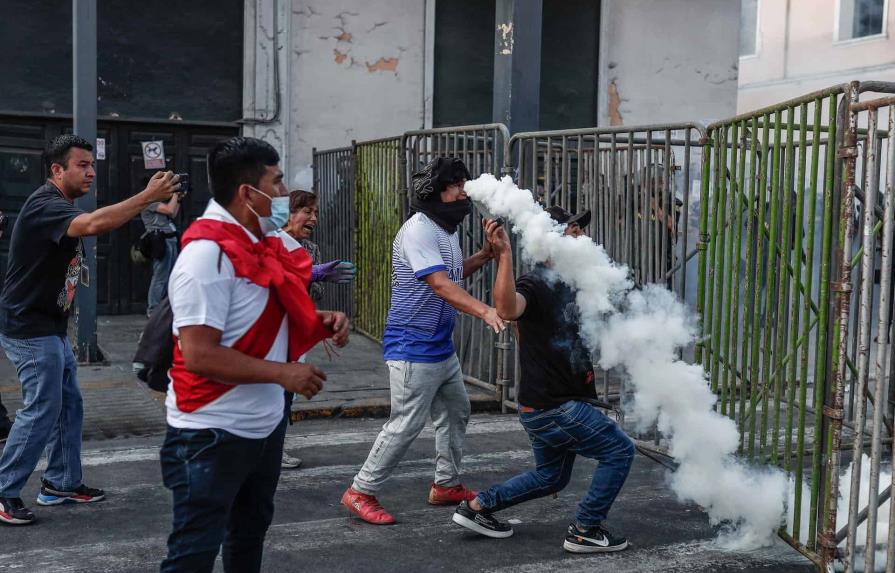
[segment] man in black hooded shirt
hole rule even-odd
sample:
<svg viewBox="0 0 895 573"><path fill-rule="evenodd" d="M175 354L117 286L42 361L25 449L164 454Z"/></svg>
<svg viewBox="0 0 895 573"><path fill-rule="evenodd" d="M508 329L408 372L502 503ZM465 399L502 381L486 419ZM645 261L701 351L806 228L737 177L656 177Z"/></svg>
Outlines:
<svg viewBox="0 0 895 573"><path fill-rule="evenodd" d="M627 477L635 451L633 443L617 423L586 401L595 397L594 374L590 355L579 333L579 320L574 290L551 277L549 265L540 265L514 282L512 250L506 232L498 221L485 221L486 235L498 264L493 293L498 314L504 319L517 321L521 376L518 399L520 420L530 439L536 468L481 492L472 500L461 502L453 517L455 523L488 537L503 538L513 535L512 528L494 517L493 512L560 491L569 483L574 462L578 455L598 460L590 488L578 507L575 521L569 525L563 545L565 550L575 553L611 552L625 549L628 544L625 538L612 535L602 524ZM588 240L583 234L591 215L587 212L575 217L557 206L547 210L556 222L564 225L564 234L577 240Z"/></svg>

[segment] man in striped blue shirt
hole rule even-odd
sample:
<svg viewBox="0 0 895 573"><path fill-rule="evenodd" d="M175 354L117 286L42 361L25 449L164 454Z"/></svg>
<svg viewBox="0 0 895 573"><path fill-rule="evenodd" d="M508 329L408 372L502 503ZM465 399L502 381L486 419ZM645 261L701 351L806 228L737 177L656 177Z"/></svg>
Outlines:
<svg viewBox="0 0 895 573"><path fill-rule="evenodd" d="M342 497L342 504L365 521L375 524L392 524L396 519L378 503L376 495L431 416L435 427L436 475L428 496L429 504L449 505L472 499L477 495L460 483L460 465L470 405L452 338L456 311L479 317L497 333L506 327L493 308L471 296L462 287L463 279L477 271L493 257L488 245L464 261L460 246L458 226L471 211L471 203L464 191L464 182L471 177L463 162L455 158L437 158L412 177L411 207L415 213L404 223L394 240L392 258L393 267L391 304L383 340L384 356L390 371L391 415L375 442L364 465Z"/></svg>

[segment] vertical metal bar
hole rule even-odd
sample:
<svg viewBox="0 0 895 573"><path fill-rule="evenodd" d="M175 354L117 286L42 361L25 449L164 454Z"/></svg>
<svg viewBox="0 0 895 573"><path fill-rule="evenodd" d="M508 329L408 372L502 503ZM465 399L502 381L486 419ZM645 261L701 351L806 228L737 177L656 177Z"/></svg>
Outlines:
<svg viewBox="0 0 895 573"><path fill-rule="evenodd" d="M707 323L704 313L707 285L712 284L706 278L708 257L707 249L710 238L709 227L709 207L708 203L710 196L709 187L712 151L712 138L717 138L717 133L713 130L708 132L706 140L702 144L702 173L700 187L700 237L697 244L698 258L697 293L696 311L698 316L702 317L701 324L701 334L695 346L695 363L704 365L704 348L708 333Z"/></svg>
<svg viewBox="0 0 895 573"><path fill-rule="evenodd" d="M759 398L759 388L763 386L760 374L760 343L762 330L766 327L762 320L763 286L766 287L766 254L764 246L765 211L767 184L770 115L763 115L762 144L758 168L758 193L756 199L758 213L754 235L755 245L753 254L755 261L755 281L754 285L755 299L753 306L752 327L752 342L750 352L750 371L751 387L749 440L748 453L750 460L754 458L754 444L756 436L756 411ZM755 209L756 205L750 205L750 209Z"/></svg>
<svg viewBox="0 0 895 573"><path fill-rule="evenodd" d="M793 279L795 286L792 291L789 322L790 326L790 334L788 338L788 349L787 378L789 382L787 401L786 433L784 447L786 454L784 461L784 470L790 473L792 458L792 437L794 423L795 393L799 382L796 376L796 358L797 348L796 341L800 332L800 292L802 284L801 273L804 214L804 195L806 160L805 156L806 140L807 106L804 102L800 107L800 113L798 159L798 171L796 187L796 209L794 229L795 243L790 255ZM801 489L801 480L795 482L797 485L796 489ZM793 515L793 522L801 517ZM810 292L806 292L805 296L810 298ZM800 412L805 406L799 405Z"/></svg>
<svg viewBox="0 0 895 573"><path fill-rule="evenodd" d="M722 149L726 142L726 127L722 127L719 131L716 131L714 141L714 160L712 168L712 175L713 185L711 197L712 202L709 241L709 261L708 278L709 288L706 299L706 304L703 319L709 326L709 336L704 338L708 343L709 354L706 358L706 366L708 370L715 371L714 364L717 358L717 343L715 339L717 332L713 314L715 300L718 289L716 273L718 272L718 228L721 223L719 211L721 192L720 173L725 167L722 162ZM713 393L717 390L716 380L712 380L711 389Z"/></svg>
<svg viewBox="0 0 895 573"><path fill-rule="evenodd" d="M681 266L678 284L679 284L679 294L682 300L686 300L687 258L687 249L689 237L689 221L690 191L691 187L690 176L691 146L691 128L687 127L685 131L683 178L682 200L681 215L682 222L680 233L677 237L680 244L680 253L679 258Z"/></svg>
<svg viewBox="0 0 895 573"><path fill-rule="evenodd" d="M889 304L892 267L891 262L891 212L883 216L883 232L881 250L879 317L877 333L877 354L875 366L876 377L874 389L874 407L872 429L870 478L869 483L869 502L867 518L867 532L865 550L865 571L875 571L876 535L878 508L877 495L879 491L880 465L882 451L881 430L884 413L884 377L887 353L889 320ZM874 213L877 204L876 197L879 187L879 169L876 162L881 151L877 131L877 109L872 109L869 114L868 123L868 146L873 146L868 155L875 159L867 165L871 172L871 188L865 190L865 212ZM870 245L866 241L863 249L875 251L875 234L871 228ZM871 271L865 282L873 283L873 255L871 255ZM892 201L888 193L884 198L888 209ZM892 132L888 131L890 148ZM889 166L890 171L895 166L894 162ZM874 198L869 198L872 191Z"/></svg>
<svg viewBox="0 0 895 573"><path fill-rule="evenodd" d="M737 350L740 316L740 276L743 235L742 216L742 202L746 156L745 121L734 125L732 140L734 147L734 153L731 172L737 178L732 182L731 203L734 217L731 243L736 244L728 266L732 276L728 289L732 298L729 307L733 314L732 319L728 318L729 341L725 348L728 364L724 386L728 386L727 378L729 375L730 395L730 408L728 414L734 421L737 401L737 388L739 388L740 404L740 418L743 416L745 401L745 378L741 379L738 386L737 381L738 377Z"/></svg>
<svg viewBox="0 0 895 573"><path fill-rule="evenodd" d="M868 126L868 133L865 145L863 217L863 227L860 288L858 324L858 343L855 411L854 418L854 451L851 466L851 488L849 503L847 549L848 553L846 566L847 570L853 570L855 556L857 521L860 501L861 465L863 449L869 370L869 363L871 328L871 314L873 283L873 260L875 255L874 220L874 209L877 197L877 187L874 175L876 171L876 110L871 110ZM871 489L869 494L870 505L876 515L875 501L877 491ZM873 552L874 541L867 536L865 552ZM867 522L868 534L871 525ZM881 401L875 401L881 405Z"/></svg>
<svg viewBox="0 0 895 573"><path fill-rule="evenodd" d="M730 369L735 367L735 360L731 360L731 355L729 351L732 307L734 298L733 290L739 288L733 281L733 246L738 238L738 228L734 221L738 220L739 206L737 202L737 190L734 175L736 173L738 126L736 122L729 127L730 139L725 135L724 146L722 150L722 189L727 193L725 209L725 213L722 229L730 227L729 240L726 233L722 233L722 243L725 250L721 274L725 275L722 279L722 295L718 300L723 303L718 315L718 339L716 367L721 369L721 384L720 411L722 415L728 415L728 386L730 382ZM725 150L731 148L729 167ZM733 380L735 385L735 371ZM721 316L723 312L723 325Z"/></svg>
<svg viewBox="0 0 895 573"><path fill-rule="evenodd" d="M879 350L877 361L877 376L881 379L886 369L883 362L888 358L891 362L889 351L891 344L889 338L889 322L892 318L889 314L892 278L893 235L895 231L893 227L893 218L895 218L895 165L895 105L890 105L888 123L888 175L885 193L885 212L884 217L880 307ZM895 573L895 527L891 527L895 520L895 503L890 502L888 522L886 573ZM890 488L895 489L895 472L893 472ZM895 444L893 444L892 459L895 459ZM888 384L893 384L891 377Z"/></svg>
<svg viewBox="0 0 895 573"><path fill-rule="evenodd" d="M715 178L716 190L713 212L715 223L713 227L712 250L712 264L713 270L709 273L714 275L714 283L715 294L709 301L707 313L712 319L711 356L710 368L711 382L711 388L714 393L718 392L718 372L722 358L721 330L722 326L721 319L724 312L724 267L724 254L726 243L726 227L729 223L727 194L727 152L729 127L725 126L719 134L717 147L719 153ZM724 406L722 401L722 411Z"/></svg>
<svg viewBox="0 0 895 573"><path fill-rule="evenodd" d="M73 0L73 34L72 38L73 52L73 132L95 146L96 142L97 98L97 35L96 31L97 13L96 0ZM76 352L79 362L95 362L103 359L97 343L97 294L98 284L96 258L97 239L94 235L81 238L83 264L87 277L86 285L82 279L77 291L77 310L75 317L77 328ZM78 208L88 212L94 211L97 206L96 185L94 181L89 192L77 200Z"/></svg>
<svg viewBox="0 0 895 573"><path fill-rule="evenodd" d="M757 135L758 129L757 118L753 117L750 123L749 136L749 168L748 191L746 197L746 252L744 261L745 269L745 281L744 290L745 296L743 312L743 342L741 348L740 359L741 377L739 429L740 438L739 453L743 455L746 433L745 423L748 415L754 419L754 410L747 410L746 403L747 395L754 391L754 379L746 375L749 371L749 353L752 328L752 315L750 311L753 307L755 299L755 272L753 244L755 238L756 221L755 214L757 146ZM743 121L743 146L746 150L746 123ZM741 172L745 169L741 164ZM743 175L739 178L742 182Z"/></svg>
<svg viewBox="0 0 895 573"><path fill-rule="evenodd" d="M823 525L822 563L831 563L835 550L833 536L836 530L836 505L838 501L838 479L841 433L841 423L843 376L845 368L849 298L847 290L837 290L837 303L838 319L833 326L833 362L836 366L833 378L831 413L835 416L831 422L829 432L825 439L815 439L815 460L818 483L822 478L820 460L821 447L826 442L828 453L826 471L828 487L824 497L823 516L831 521ZM831 95L829 102L828 162L825 195L825 219L829 218L829 225L825 225L824 246L822 256L820 285L821 293L817 350L819 372L816 376L816 432L823 428L823 408L826 391L825 383L827 354L827 336L830 289L830 267L833 257L833 201L837 158L836 131L837 116L835 95ZM839 285L851 284L850 254L853 231L854 164L853 158L846 162L846 173L845 192L842 196L841 221L835 255L842 262ZM853 146L857 129L856 116L852 115L846 135L846 146ZM853 83L849 90L848 101L857 101L858 93L857 83ZM829 206L826 196L829 192Z"/></svg>
<svg viewBox="0 0 895 573"><path fill-rule="evenodd" d="M634 240L634 196L636 189L634 182L634 135L633 131L628 131L627 168L627 175L625 183L625 199L626 203L625 212L625 240L626 260L630 266L636 270L634 266L635 241Z"/></svg>
<svg viewBox="0 0 895 573"><path fill-rule="evenodd" d="M793 140L795 108L790 106L787 110L787 127L783 163L783 172L777 183L780 187L780 197L777 202L782 203L782 225L777 225L782 227L782 248L779 258L779 273L777 289L776 329L776 339L774 349L774 405L771 442L771 464L778 465L778 456L780 421L783 389L786 385L786 371L784 362L785 341L788 335L788 323L787 318L790 276L787 267L787 258L791 256L792 243L791 238L792 229L791 224L793 165ZM785 460L784 464L788 469L789 461L789 449L784 452Z"/></svg>
<svg viewBox="0 0 895 573"><path fill-rule="evenodd" d="M664 170L662 191L663 203L663 215L660 227L662 235L661 256L662 264L659 275L664 278L673 267L673 234L676 229L676 222L673 211L673 158L671 147L671 130L665 129L664 164ZM665 282L673 291L674 285L674 276L665 278Z"/></svg>
<svg viewBox="0 0 895 573"><path fill-rule="evenodd" d="M810 343L810 332L812 327L810 319L813 285L815 229L816 215L819 157L821 144L820 139L820 126L823 100L817 98L814 102L810 175L808 207L809 213L807 218L809 230L807 237L804 300L803 312L805 316L799 371L800 384L799 397L799 413L795 483L803 484L807 403L807 395ZM802 486L795 487L793 513L793 539L800 539L801 523ZM816 506L809 516L809 523L813 523L816 513ZM814 539L814 533L810 533L809 539Z"/></svg>

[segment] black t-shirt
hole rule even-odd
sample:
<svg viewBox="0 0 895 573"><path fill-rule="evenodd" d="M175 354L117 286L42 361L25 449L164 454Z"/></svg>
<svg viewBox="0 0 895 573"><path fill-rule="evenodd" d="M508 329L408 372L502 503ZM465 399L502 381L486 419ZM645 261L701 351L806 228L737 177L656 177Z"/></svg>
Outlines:
<svg viewBox="0 0 895 573"><path fill-rule="evenodd" d="M71 221L84 212L64 197L60 190L48 182L33 193L25 202L14 225L9 248L8 265L0 301L0 332L11 338L25 338L66 334L69 311L81 272L83 251L80 239L65 236Z"/></svg>
<svg viewBox="0 0 895 573"><path fill-rule="evenodd" d="M560 281L551 281L546 278L546 269L539 267L533 271L519 278L516 284L516 291L526 299L526 309L518 321L521 376L518 400L520 404L537 409L547 409L554 408L570 400L586 397L596 397L593 367L591 356L579 333L579 315L573 290Z"/></svg>

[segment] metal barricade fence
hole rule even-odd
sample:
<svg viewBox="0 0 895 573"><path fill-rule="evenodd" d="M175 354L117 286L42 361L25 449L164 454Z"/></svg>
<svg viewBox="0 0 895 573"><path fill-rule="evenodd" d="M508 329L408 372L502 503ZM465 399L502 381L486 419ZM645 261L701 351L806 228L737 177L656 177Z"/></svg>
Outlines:
<svg viewBox="0 0 895 573"><path fill-rule="evenodd" d="M830 312L835 208L838 104L845 90L838 86L710 125L702 187L708 191L701 204L701 236L697 304L702 320L702 336L695 357L706 368L712 390L719 396L718 411L736 421L740 435L740 452L749 459L782 467L797 484L782 537L815 560L820 550L816 541L823 528L823 439L814 439L823 432L829 362L831 316ZM809 499L804 500L803 483L807 483Z"/></svg>
<svg viewBox="0 0 895 573"><path fill-rule="evenodd" d="M637 284L663 283L686 298L688 272L695 277L696 221L690 194L691 184L699 172L705 128L693 123L612 128L596 128L520 133L510 138L508 171L513 170L518 186L531 190L544 207L559 205L572 212L590 210L592 215L586 231L615 261L628 266ZM601 385L604 402L620 401L624 390L621 379L610 385L610 374L603 371ZM505 383L504 405L514 409L519 381L518 361L507 356L506 362L514 361L511 393L509 381ZM525 270L524 261L516 256L517 275Z"/></svg>
<svg viewBox="0 0 895 573"><path fill-rule="evenodd" d="M357 274L355 282L355 303L354 328L376 341L382 341L390 299L390 290L392 271L391 256L393 240L405 217L400 196L401 183L400 164L401 136L375 140L352 143L355 175L354 180L356 219L354 239Z"/></svg>
<svg viewBox="0 0 895 573"><path fill-rule="evenodd" d="M402 138L403 186L402 199L405 203L405 212L409 212L407 207L409 182L413 173L437 157L457 157L465 163L473 178L485 173L500 174L503 168L509 136L506 126L501 123L476 125L409 131ZM503 378L497 371L496 354L496 336L480 319L458 312L454 333L454 341L466 382L482 388L499 392L495 382ZM461 248L464 256L470 256L481 248L485 242L481 215L473 208L473 214L461 225L460 234ZM493 266L489 263L480 271L466 279L466 289L476 298L491 304L491 287L493 283Z"/></svg>
<svg viewBox="0 0 895 573"><path fill-rule="evenodd" d="M893 507L889 500L893 484L892 477L893 410L895 394L891 337L893 293L892 260L895 235L895 147L892 140L895 122L895 83L856 82L849 85L843 104L843 134L839 155L842 160L842 191L836 257L839 268L838 280L832 283L837 297L831 362L835 368L829 400L829 445L830 491L826 501L828 545L844 549L845 571L878 570L895 571L895 535ZM839 468L840 451L847 455L848 465ZM847 522L835 518L840 513L847 515Z"/></svg>
<svg viewBox="0 0 895 573"><path fill-rule="evenodd" d="M318 223L314 238L319 248L323 262L335 259L354 260L354 229L355 225L354 180L354 156L351 146L323 151L313 150L314 191L318 198ZM321 308L345 312L351 318L354 314L353 285L334 285L330 284L325 287Z"/></svg>

